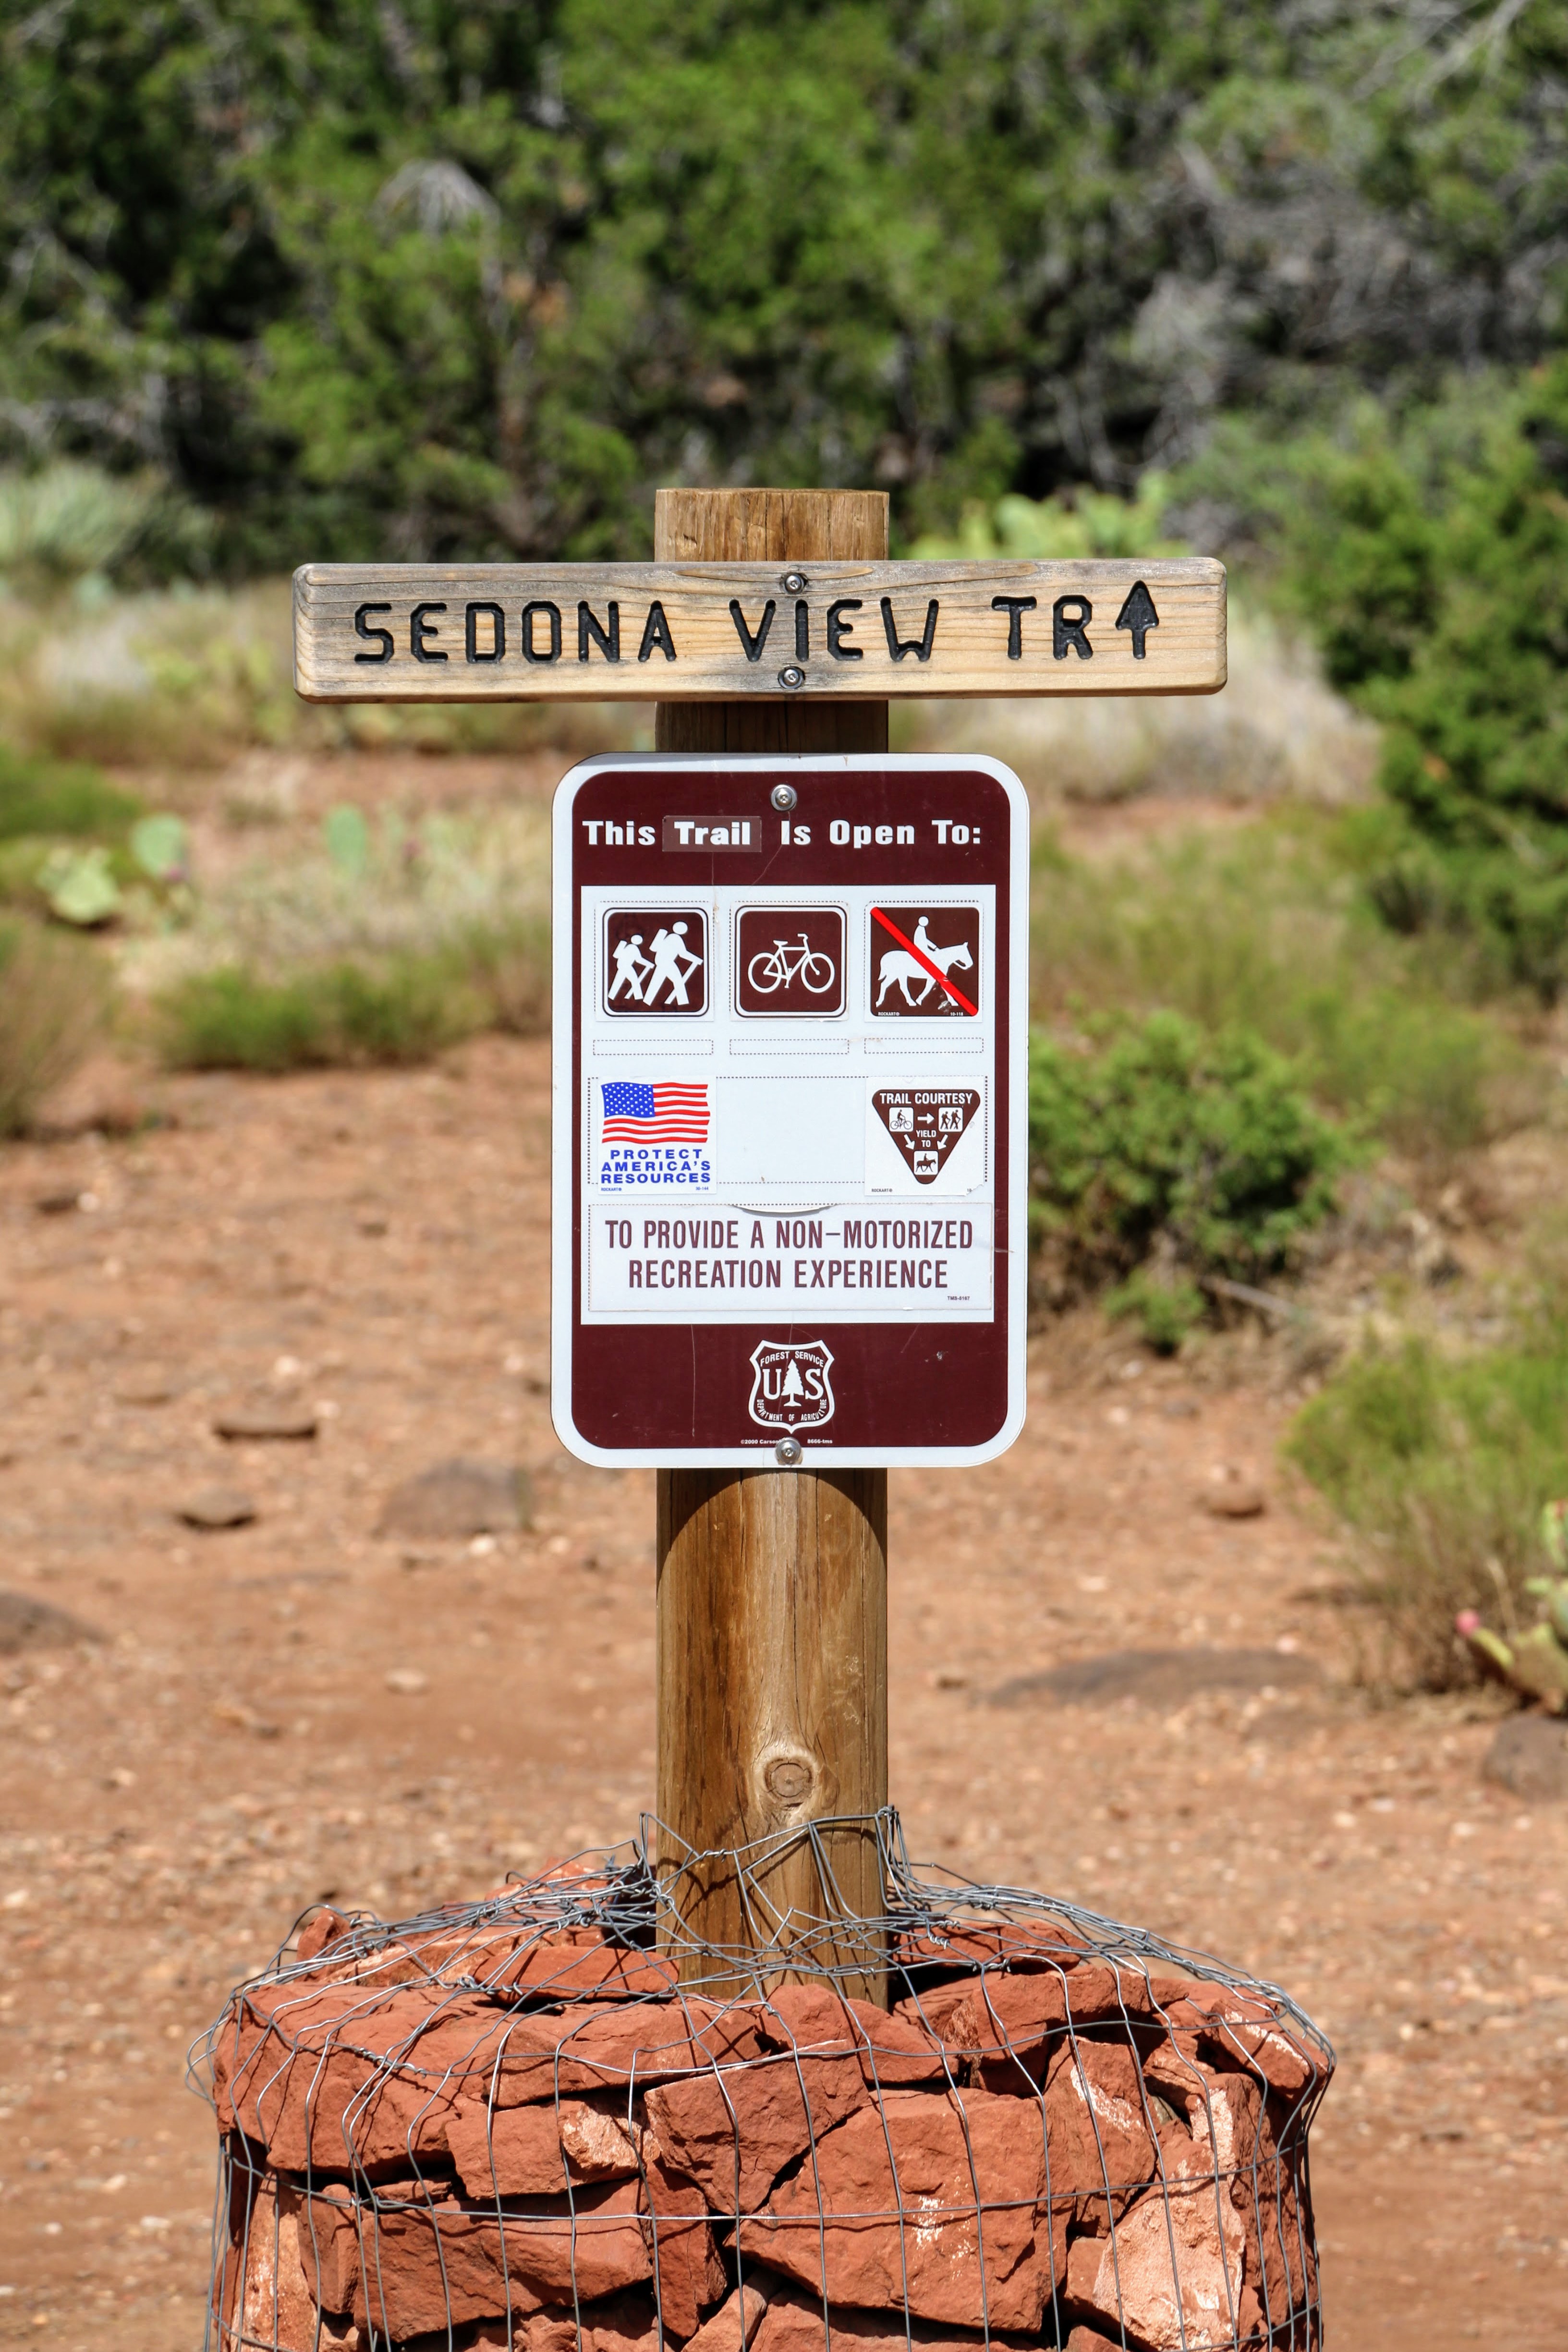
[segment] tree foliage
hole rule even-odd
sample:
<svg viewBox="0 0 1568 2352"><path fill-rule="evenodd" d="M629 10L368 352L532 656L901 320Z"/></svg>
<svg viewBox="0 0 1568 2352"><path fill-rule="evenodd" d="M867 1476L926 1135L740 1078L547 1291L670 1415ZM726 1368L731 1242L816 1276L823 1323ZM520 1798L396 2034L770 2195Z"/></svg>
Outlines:
<svg viewBox="0 0 1568 2352"><path fill-rule="evenodd" d="M1289 447L1263 447L1252 431L1227 431L1196 470L1205 483L1224 470L1254 532L1275 543L1283 587L1322 645L1331 677L1384 723L1381 783L1403 825L1369 828L1368 881L1384 918L1409 933L1445 924L1489 943L1493 975L1553 1001L1568 983L1568 360L1555 358L1511 381L1497 376L1465 384L1399 423L1373 407L1352 412L1338 434L1308 434Z"/></svg>
<svg viewBox="0 0 1568 2352"><path fill-rule="evenodd" d="M904 535L950 525L965 499L1081 480L1125 490L1147 463L1177 461L1237 402L1296 415L1350 383L1396 388L1447 363L1531 361L1559 331L1568 211L1568 0L1437 7L1432 0L0 0L0 456L159 468L188 509L162 561L255 567L316 556L638 553L658 479L879 481L894 488Z"/></svg>

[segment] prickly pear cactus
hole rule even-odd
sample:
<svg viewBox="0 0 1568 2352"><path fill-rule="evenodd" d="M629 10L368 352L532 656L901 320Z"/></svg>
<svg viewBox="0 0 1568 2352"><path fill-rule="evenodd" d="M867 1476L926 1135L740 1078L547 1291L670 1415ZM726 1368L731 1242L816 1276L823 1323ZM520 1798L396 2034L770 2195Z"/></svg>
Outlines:
<svg viewBox="0 0 1568 2352"><path fill-rule="evenodd" d="M1549 1501L1542 1510L1541 1526L1543 1547L1556 1573L1527 1580L1525 1591L1541 1603L1540 1622L1510 1642L1488 1629L1476 1611L1461 1612L1456 1621L1456 1629L1483 1672L1559 1713L1568 1712L1568 1498Z"/></svg>

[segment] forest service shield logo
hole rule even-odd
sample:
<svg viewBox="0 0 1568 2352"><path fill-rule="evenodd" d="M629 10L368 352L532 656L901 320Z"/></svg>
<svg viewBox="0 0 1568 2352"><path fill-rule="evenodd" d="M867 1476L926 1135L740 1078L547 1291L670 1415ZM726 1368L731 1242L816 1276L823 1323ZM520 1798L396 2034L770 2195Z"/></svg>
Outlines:
<svg viewBox="0 0 1568 2352"><path fill-rule="evenodd" d="M820 1426L831 1419L836 1406L828 1375L834 1360L824 1341L805 1343L761 1343L752 1352L753 1381L749 1403L750 1417L763 1428L790 1431Z"/></svg>

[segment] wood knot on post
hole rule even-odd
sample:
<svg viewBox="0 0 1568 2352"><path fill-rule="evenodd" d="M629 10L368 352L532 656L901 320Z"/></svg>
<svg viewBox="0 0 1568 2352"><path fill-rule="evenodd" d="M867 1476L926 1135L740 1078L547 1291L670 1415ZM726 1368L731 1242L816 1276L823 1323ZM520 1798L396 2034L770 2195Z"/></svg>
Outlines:
<svg viewBox="0 0 1568 2352"><path fill-rule="evenodd" d="M806 1748L792 1741L775 1741L762 1750L754 1761L753 1773L757 1809L770 1827L785 1826L832 1810L837 1795L837 1776Z"/></svg>

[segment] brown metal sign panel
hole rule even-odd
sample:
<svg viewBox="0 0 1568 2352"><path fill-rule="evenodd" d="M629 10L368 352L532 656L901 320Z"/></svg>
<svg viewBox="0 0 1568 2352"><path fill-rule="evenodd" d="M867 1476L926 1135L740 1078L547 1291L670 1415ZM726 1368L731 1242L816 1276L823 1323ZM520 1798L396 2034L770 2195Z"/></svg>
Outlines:
<svg viewBox="0 0 1568 2352"><path fill-rule="evenodd" d="M708 757L674 753L590 759L563 780L554 804L552 1412L564 1444L590 1462L661 1465L877 1465L986 1460L1012 1442L1024 1415L1027 807L1017 780L995 761L872 755Z"/></svg>
<svg viewBox="0 0 1568 2352"><path fill-rule="evenodd" d="M307 700L734 699L784 695L834 699L1058 694L1214 693L1226 683L1226 572L1217 561L1193 558L1136 561L879 562L473 565L305 565L294 578L295 686Z"/></svg>

